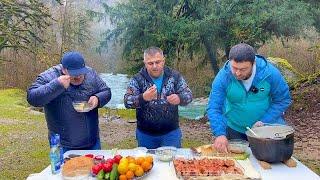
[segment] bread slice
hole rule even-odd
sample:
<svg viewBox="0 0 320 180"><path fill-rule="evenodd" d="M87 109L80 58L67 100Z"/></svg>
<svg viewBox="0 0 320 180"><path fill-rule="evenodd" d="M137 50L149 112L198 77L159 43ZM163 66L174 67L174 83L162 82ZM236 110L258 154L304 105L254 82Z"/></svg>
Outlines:
<svg viewBox="0 0 320 180"><path fill-rule="evenodd" d="M250 156L249 155L247 152L239 151L236 148L235 150L229 149L229 152L227 153L218 152L212 145L213 144L206 144L208 145L203 145L192 149L202 156L222 157L233 158L233 159L242 160L246 159Z"/></svg>
<svg viewBox="0 0 320 180"><path fill-rule="evenodd" d="M78 157L76 157L69 160L64 163L62 170L62 175L65 177L72 177L84 175L90 174L91 169L94 164L93 159L88 157L82 156Z"/></svg>

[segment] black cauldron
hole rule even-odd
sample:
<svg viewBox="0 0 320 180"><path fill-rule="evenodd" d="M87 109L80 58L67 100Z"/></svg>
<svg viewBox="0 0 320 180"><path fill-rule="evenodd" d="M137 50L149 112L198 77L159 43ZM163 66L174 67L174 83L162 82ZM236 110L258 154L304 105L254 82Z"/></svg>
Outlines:
<svg viewBox="0 0 320 180"><path fill-rule="evenodd" d="M268 126L257 127L252 129L257 136L255 136L252 132L248 131L246 133L253 155L259 160L271 163L280 162L286 161L286 160L290 159L293 153L294 145L294 131L292 127L284 125L272 125Z"/></svg>

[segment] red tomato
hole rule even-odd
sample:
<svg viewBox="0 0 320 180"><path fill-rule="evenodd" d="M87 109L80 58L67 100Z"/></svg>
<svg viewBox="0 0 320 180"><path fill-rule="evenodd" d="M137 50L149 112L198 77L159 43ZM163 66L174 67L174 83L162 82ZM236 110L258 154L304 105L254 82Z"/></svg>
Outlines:
<svg viewBox="0 0 320 180"><path fill-rule="evenodd" d="M95 165L92 167L92 173L95 175L97 175L99 172L103 167L99 164Z"/></svg>
<svg viewBox="0 0 320 180"><path fill-rule="evenodd" d="M104 172L107 172L105 173L110 172L111 172L112 168L112 165L114 164L107 162L103 164L103 168Z"/></svg>
<svg viewBox="0 0 320 180"><path fill-rule="evenodd" d="M122 156L120 155L115 155L114 158L113 158L115 163L119 164L119 163L122 158Z"/></svg>

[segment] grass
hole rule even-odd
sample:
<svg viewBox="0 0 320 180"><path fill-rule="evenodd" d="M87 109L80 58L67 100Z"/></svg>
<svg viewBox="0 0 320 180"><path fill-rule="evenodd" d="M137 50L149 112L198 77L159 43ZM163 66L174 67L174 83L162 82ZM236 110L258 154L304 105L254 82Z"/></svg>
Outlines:
<svg viewBox="0 0 320 180"><path fill-rule="evenodd" d="M44 115L36 115L29 113L29 112L25 98L26 96L25 92L17 89L0 90L0 158L0 179L25 179L30 174L34 172L39 172L45 168L49 163L48 153L46 124L44 120Z"/></svg>
<svg viewBox="0 0 320 180"><path fill-rule="evenodd" d="M111 149L115 148L122 149L131 149L137 147L137 143L135 138L125 138L127 139L123 139L120 143L114 144L109 145L106 149Z"/></svg>
<svg viewBox="0 0 320 180"><path fill-rule="evenodd" d="M0 93L0 103L1 111L0 109L1 114L0 117L4 119L8 119L27 120L42 120L44 119L44 115L33 115L29 113L28 112L26 97L26 93L24 91L17 89L7 89L5 90L1 90Z"/></svg>
<svg viewBox="0 0 320 180"><path fill-rule="evenodd" d="M136 114L134 113L136 113L135 109L114 109L106 108L103 108L99 109L99 115L102 116L106 116L104 115L111 116L118 116L123 119L128 120L134 119L136 118Z"/></svg>
<svg viewBox="0 0 320 180"><path fill-rule="evenodd" d="M200 146L204 144L208 144L200 141L198 141L194 140L185 138L185 139L182 140L182 147L187 148L196 147Z"/></svg>

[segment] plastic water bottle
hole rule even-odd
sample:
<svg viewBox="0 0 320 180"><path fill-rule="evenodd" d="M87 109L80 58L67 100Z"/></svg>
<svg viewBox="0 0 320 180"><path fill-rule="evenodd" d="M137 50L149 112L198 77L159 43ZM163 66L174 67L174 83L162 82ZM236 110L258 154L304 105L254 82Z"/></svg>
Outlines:
<svg viewBox="0 0 320 180"><path fill-rule="evenodd" d="M59 142L57 141L60 139L60 135L58 140L57 137L56 135L52 135L50 138L50 154L51 168L52 174L56 174L60 172L61 168L60 151Z"/></svg>
<svg viewBox="0 0 320 180"><path fill-rule="evenodd" d="M64 158L63 153L64 155L63 149L61 145L61 139L59 134L55 134L55 136L59 150L60 154L60 160L61 166L64 162Z"/></svg>

